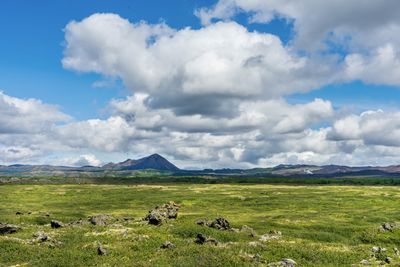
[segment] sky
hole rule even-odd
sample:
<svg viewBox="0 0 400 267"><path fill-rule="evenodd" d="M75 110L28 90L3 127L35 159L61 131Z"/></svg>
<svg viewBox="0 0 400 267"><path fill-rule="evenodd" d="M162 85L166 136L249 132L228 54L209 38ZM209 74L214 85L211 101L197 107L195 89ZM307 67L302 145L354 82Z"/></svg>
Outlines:
<svg viewBox="0 0 400 267"><path fill-rule="evenodd" d="M19 164L46 164L75 166L92 165L99 166L111 161L116 162L131 158L138 158L155 153L161 154L181 168L193 169L212 168L250 168L289 164L400 165L400 2L396 0L339 0L333 1L299 0L154 0L142 1L120 0L36 0L2 0L0 6L0 165Z"/></svg>

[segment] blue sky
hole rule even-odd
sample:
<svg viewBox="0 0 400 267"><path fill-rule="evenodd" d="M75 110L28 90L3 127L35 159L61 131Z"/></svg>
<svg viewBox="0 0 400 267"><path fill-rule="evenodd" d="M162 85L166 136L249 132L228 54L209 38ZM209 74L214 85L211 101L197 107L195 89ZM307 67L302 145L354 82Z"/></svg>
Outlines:
<svg viewBox="0 0 400 267"><path fill-rule="evenodd" d="M81 74L65 70L60 63L63 56L64 28L70 20L80 20L94 13L115 13L134 22L144 20L150 23L156 23L164 21L174 28L183 28L187 27L200 28L202 23L192 14L196 8L211 5L215 1L192 1L184 0L164 1L160 0L140 1L117 0L91 1L74 0L70 1L46 1L6 0L1 2L0 17L0 32L4 37L0 45L0 65L1 81L0 88L10 95L24 98L31 97L40 99L46 102L60 105L62 110L78 119L86 119L104 116L104 108L111 98L126 95L123 85L117 83L105 88L93 88L92 84L101 78L98 74ZM284 20L277 20L268 25L260 24L248 26L253 30L271 32L280 36L286 42L290 33L290 26ZM239 16L237 20L247 24L245 16Z"/></svg>
<svg viewBox="0 0 400 267"><path fill-rule="evenodd" d="M4 129L0 132L0 149L3 153L0 163L28 162L72 165L85 159L94 164L149 154L154 152L163 154L188 167L245 167L264 166L283 163L312 163L391 164L397 162L395 137L400 100L399 87L399 41L396 36L400 23L395 14L399 4L392 0L387 6L366 5L362 10L358 8L358 0L311 7L304 3L290 2L289 7L261 1L177 1L109 1L49 1L5 0L0 2L0 88L3 92L4 102L0 112ZM29 108L60 114L54 118L48 118L39 113L29 123L47 126L34 132L11 125L9 113L16 112L16 116L24 116L24 109L15 108L19 99L28 106L30 98L41 102ZM119 50L112 50L100 43L94 44L89 36L100 42L108 43L107 34L120 38L111 28L119 24L123 23L126 29L121 42L111 44ZM97 142L85 140L67 142L70 133L79 130L96 133L103 138ZM156 40L153 46L138 53L133 47L141 30ZM390 139L381 142L369 125L386 126L381 124L384 117L392 127L387 135ZM257 68L245 75L248 70L234 64L239 61L250 62ZM184 51L171 58L162 51L179 46ZM56 143L53 149L41 145L47 137ZM111 33L96 26L107 21L110 25ZM206 50L196 46L196 42L204 42L209 36ZM227 60L232 60L232 69L220 69ZM174 70L169 79L160 65ZM125 48L131 61L126 62L120 52ZM292 142L305 144L290 151L289 147ZM343 8L353 11L353 17L344 15ZM21 131L27 136L29 141L20 141ZM153 125L142 126L141 121L154 121ZM102 125L94 129L91 119ZM172 140L172 147L168 147L163 140ZM223 148L209 143L227 143ZM235 32L239 37L231 39L230 32ZM311 11L316 12L312 19L306 13ZM216 125L227 125L222 129L216 130ZM81 38L80 32L85 32L87 37ZM226 48L221 49L221 44L226 42ZM175 40L184 40L185 46ZM110 65L109 58L117 60ZM353 135L345 130L352 129ZM147 65L156 60L155 65Z"/></svg>

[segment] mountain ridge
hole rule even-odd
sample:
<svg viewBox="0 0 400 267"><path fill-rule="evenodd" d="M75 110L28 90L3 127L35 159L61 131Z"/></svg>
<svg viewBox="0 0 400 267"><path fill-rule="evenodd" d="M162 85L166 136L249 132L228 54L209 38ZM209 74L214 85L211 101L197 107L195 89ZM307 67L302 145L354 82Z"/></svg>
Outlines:
<svg viewBox="0 0 400 267"><path fill-rule="evenodd" d="M227 176L252 176L259 177L266 176L289 177L293 176L322 177L328 177L352 175L364 176L373 175L379 175L400 176L400 165L378 166L350 166L329 164L329 165L285 164L281 164L274 167L265 168L235 169L226 168L218 169L188 170L184 170L179 168L162 156L158 154L153 154L146 157L135 159L129 159L116 163L108 163L100 167L92 166L73 167L67 166L38 165L20 164L14 164L6 166L0 164L0 176L21 175L52 175L56 176L60 175L68 176L88 174L90 176L104 175L125 176L135 172L147 171L151 170L163 175L196 175Z"/></svg>

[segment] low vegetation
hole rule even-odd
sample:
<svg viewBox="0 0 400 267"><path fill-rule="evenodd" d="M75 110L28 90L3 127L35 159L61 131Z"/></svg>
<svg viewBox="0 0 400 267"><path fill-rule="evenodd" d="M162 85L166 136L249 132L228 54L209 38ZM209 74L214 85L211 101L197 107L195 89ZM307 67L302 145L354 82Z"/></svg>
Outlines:
<svg viewBox="0 0 400 267"><path fill-rule="evenodd" d="M400 246L399 212L400 188L388 186L316 186L212 184L96 185L91 184L71 185L11 185L0 185L1 204L0 209L0 222L20 227L17 232L0 235L0 266L291 266L296 262L298 266L358 266L364 264L396 265L400 263L397 250ZM150 224L149 214L160 219L162 223Z"/></svg>

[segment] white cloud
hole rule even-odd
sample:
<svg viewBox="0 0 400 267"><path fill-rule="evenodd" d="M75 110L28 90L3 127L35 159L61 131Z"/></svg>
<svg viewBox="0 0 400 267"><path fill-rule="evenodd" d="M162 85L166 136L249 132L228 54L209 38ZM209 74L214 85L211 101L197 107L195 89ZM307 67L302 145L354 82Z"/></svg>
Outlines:
<svg viewBox="0 0 400 267"><path fill-rule="evenodd" d="M173 29L163 23L151 25L144 22L132 23L114 14L95 14L79 22L73 21L65 29L66 46L64 52L63 67L80 72L95 72L104 76L95 86L107 85L108 81L121 80L133 92L129 97L109 101L109 118L74 121L56 107L34 99L20 99L0 93L0 150L2 162L35 162L44 157L64 153L70 155L53 162L75 166L84 165L99 165L108 159L97 155L126 155L132 158L160 152L179 166L205 168L270 166L282 163L328 164L333 163L352 165L367 164L386 164L395 162L400 151L400 112L370 111L342 116L335 111L330 101L318 99L302 104L289 104L284 97L293 93L306 92L337 81L360 79L369 83L399 85L400 81L399 38L391 36L400 27L396 17L398 2L388 1L385 9L380 1L336 1L326 2L306 0L298 1L220 0L215 8L198 10L197 14L207 26L199 29ZM295 39L287 45L282 44L278 37L270 34L249 31L243 26L227 20L238 12L249 12L252 22L267 22L280 15L294 23ZM326 41L345 47L344 64L339 63L329 56L313 54ZM302 54L297 51L306 47L311 54ZM214 18L222 18L225 22L211 23Z"/></svg>
<svg viewBox="0 0 400 267"><path fill-rule="evenodd" d="M59 165L68 166L74 166L78 167L85 166L101 166L103 162L96 158L96 156L92 154L85 154L87 155L82 155L75 157L69 157L65 158L58 162Z"/></svg>
<svg viewBox="0 0 400 267"><path fill-rule="evenodd" d="M40 100L32 99L21 99L9 96L0 91L0 134L11 133L23 133L27 132L31 133L33 132L38 133L49 130L52 127L57 123L69 120L69 116L61 112L58 107L42 103Z"/></svg>
<svg viewBox="0 0 400 267"><path fill-rule="evenodd" d="M275 35L251 32L244 27L234 22L212 24L203 28L174 30L163 24L150 25L145 23L133 24L117 15L109 14L95 14L79 22L70 22L66 28L66 45L63 63L64 67L72 70L97 73L121 78L129 89L136 93L141 92L148 95L147 104L155 108L170 108L174 113L185 115L197 114L213 116L228 116L234 112L238 102L244 99L270 99L297 92L304 92L317 88L321 85L336 79L335 72L328 63L322 64L297 55L284 46Z"/></svg>
<svg viewBox="0 0 400 267"><path fill-rule="evenodd" d="M351 81L359 79L367 83L395 85L400 85L400 59L399 55L400 39L400 19L398 15L400 11L400 2L396 0L381 1L377 0L368 1L358 0L340 0L330 1L308 0L301 1L293 0L274 0L270 1L258 0L220 0L212 7L199 8L195 13L205 25L209 25L216 19L221 19L227 21L239 13L248 13L250 22L268 23L277 18L283 18L293 25L294 36L290 43L293 49L305 51L312 54L323 50L323 57L331 56L340 49L345 57L345 64L337 67L343 68L343 80Z"/></svg>
<svg viewBox="0 0 400 267"><path fill-rule="evenodd" d="M400 112L385 112L381 110L369 111L364 112L358 116L352 115L343 118L335 122L329 135L330 139L338 141L341 140L358 140L362 141L364 145L371 146L391 146L400 147Z"/></svg>
<svg viewBox="0 0 400 267"><path fill-rule="evenodd" d="M365 81L369 83L377 84L400 85L400 52L397 45L396 47L390 44L383 45L367 55L357 53L348 55L345 60L346 64L346 72L348 80L357 80L357 79Z"/></svg>
<svg viewBox="0 0 400 267"><path fill-rule="evenodd" d="M396 33L400 26L400 20L398 14L400 10L400 3L395 0L382 1L378 0L367 1L359 0L342 0L330 1L308 0L299 1L295 0L273 0L269 1L259 0L219 0L216 5L211 8L204 8L198 9L195 13L201 20L205 24L210 24L213 19L221 19L226 20L241 12L248 13L250 22L268 23L275 18L284 18L294 24L294 29L296 33L295 42L303 48L310 48L310 46L320 45L324 40L337 41L342 42L346 40L358 45L367 46L379 46L383 43L395 40L400 41Z"/></svg>

